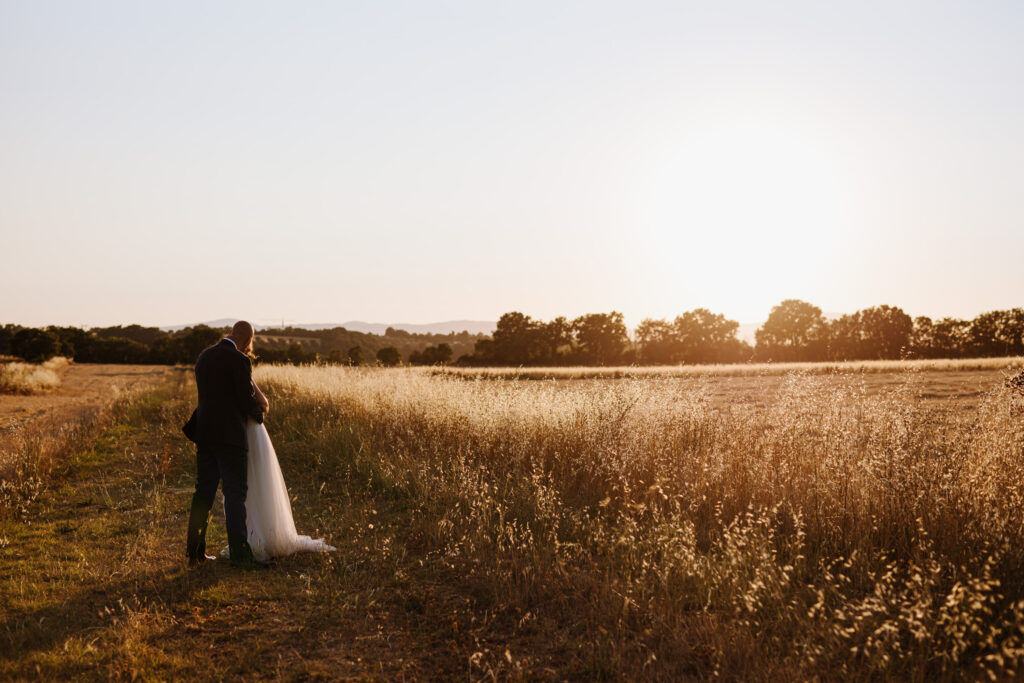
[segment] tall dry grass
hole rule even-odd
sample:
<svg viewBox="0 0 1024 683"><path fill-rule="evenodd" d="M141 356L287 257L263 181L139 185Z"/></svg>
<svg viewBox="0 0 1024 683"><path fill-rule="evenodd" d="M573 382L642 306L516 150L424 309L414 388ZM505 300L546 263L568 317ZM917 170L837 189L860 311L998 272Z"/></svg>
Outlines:
<svg viewBox="0 0 1024 683"><path fill-rule="evenodd" d="M524 619L559 620L591 644L593 668L581 675L663 678L718 675L736 678L961 679L1015 677L1024 653L1024 430L1020 399L996 385L974 412L937 411L916 400L920 376L909 372L900 388L870 397L855 381L841 388L821 377L794 373L764 406L718 408L706 399L709 378L688 383L635 379L555 387L552 383L467 381L424 371L268 366L256 372L274 405L273 423L283 439L308 445L310 477L365 475L374 491L404 499L423 526L427 554L500 608L513 610Z"/></svg>
<svg viewBox="0 0 1024 683"><path fill-rule="evenodd" d="M43 393L57 388L62 384L59 374L69 363L70 359L62 357L56 357L39 364L13 362L0 364L0 393L23 394Z"/></svg>
<svg viewBox="0 0 1024 683"><path fill-rule="evenodd" d="M60 477L73 453L90 448L97 435L114 424L144 396L152 390L150 386L141 384L125 389L112 383L105 402L73 413L54 411L44 417L33 419L0 432L0 517L24 517L48 485ZM60 365L50 362L50 370Z"/></svg>
<svg viewBox="0 0 1024 683"><path fill-rule="evenodd" d="M784 375L796 372L804 374L866 374L917 371L963 371L1019 369L1024 366L1024 360L1016 357L991 358L898 360L823 362L712 364L649 366L620 366L598 367L593 366L555 367L468 367L446 366L432 368L432 373L472 379L530 379L539 380L654 378L730 377Z"/></svg>

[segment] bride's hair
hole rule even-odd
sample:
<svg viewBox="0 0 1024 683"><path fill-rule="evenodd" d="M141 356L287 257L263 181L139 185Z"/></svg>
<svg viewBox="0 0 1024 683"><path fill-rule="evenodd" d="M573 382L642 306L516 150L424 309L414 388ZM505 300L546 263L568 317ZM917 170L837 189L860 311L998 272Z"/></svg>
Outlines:
<svg viewBox="0 0 1024 683"><path fill-rule="evenodd" d="M253 340L254 339L250 338L245 347L241 351L251 359L255 361L258 357L254 354Z"/></svg>

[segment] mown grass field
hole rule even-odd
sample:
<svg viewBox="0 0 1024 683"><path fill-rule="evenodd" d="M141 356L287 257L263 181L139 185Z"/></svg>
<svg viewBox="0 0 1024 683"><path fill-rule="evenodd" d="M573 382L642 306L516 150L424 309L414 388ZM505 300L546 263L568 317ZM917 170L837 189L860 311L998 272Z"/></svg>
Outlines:
<svg viewBox="0 0 1024 683"><path fill-rule="evenodd" d="M32 498L17 498L18 474L9 474L0 530L0 678L198 678L515 679L965 680L1015 678L1024 652L1024 427L1021 400L1002 386L1006 365L998 367L724 377L652 377L596 381L473 381L416 370L261 367L256 376L273 404L268 423L290 491L299 532L326 536L338 553L287 557L269 572L239 573L220 563L188 571L182 549L194 453L178 430L195 399L185 370L154 393L126 400L96 432L68 445L60 463L38 478ZM213 548L224 541L221 517L211 525Z"/></svg>

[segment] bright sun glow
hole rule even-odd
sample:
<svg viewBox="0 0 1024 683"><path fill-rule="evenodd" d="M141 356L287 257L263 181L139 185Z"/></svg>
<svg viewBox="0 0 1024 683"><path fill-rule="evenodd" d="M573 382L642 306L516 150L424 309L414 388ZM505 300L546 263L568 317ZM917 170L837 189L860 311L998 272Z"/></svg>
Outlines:
<svg viewBox="0 0 1024 683"><path fill-rule="evenodd" d="M693 299L697 288L702 305L726 307L741 315L752 314L793 293L812 298L815 281L826 276L845 235L856 228L856 217L850 209L851 180L844 174L835 141L815 130L752 115L689 126L686 136L674 142L655 176L648 206L648 227L655 244L666 246L661 259L665 272L666 295ZM736 306L736 301L745 301L750 313Z"/></svg>

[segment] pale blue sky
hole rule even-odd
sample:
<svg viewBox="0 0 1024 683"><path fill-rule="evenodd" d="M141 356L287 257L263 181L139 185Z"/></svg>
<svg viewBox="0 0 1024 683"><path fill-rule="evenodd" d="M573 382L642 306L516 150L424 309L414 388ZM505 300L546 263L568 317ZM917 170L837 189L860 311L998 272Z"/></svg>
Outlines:
<svg viewBox="0 0 1024 683"><path fill-rule="evenodd" d="M782 299L796 296L838 313L888 302L913 314L965 316L1024 303L1024 4L1011 2L389 2L215 3L0 1L0 321L27 324L170 324L233 316L299 321L491 319L515 309L542 318L618 309L631 324L704 305L743 322L759 322Z"/></svg>

